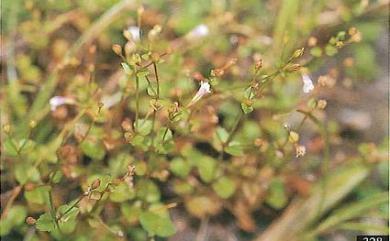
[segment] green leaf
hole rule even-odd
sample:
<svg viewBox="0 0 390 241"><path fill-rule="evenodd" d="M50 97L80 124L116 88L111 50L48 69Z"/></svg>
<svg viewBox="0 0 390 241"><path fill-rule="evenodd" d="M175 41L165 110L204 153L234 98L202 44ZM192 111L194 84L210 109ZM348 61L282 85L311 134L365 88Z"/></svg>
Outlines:
<svg viewBox="0 0 390 241"><path fill-rule="evenodd" d="M336 37L338 41L342 41L345 40L346 32L345 31L342 31L338 32L338 33Z"/></svg>
<svg viewBox="0 0 390 241"><path fill-rule="evenodd" d="M160 191L158 187L153 181L149 180L140 180L136 185L136 196L143 200L150 203L156 202L160 200Z"/></svg>
<svg viewBox="0 0 390 241"><path fill-rule="evenodd" d="M215 177L217 164L215 160L214 159L207 156L203 156L198 160L197 161L195 164L197 166L201 179L206 182L211 182Z"/></svg>
<svg viewBox="0 0 390 241"><path fill-rule="evenodd" d="M162 128L158 131L156 139L159 142L166 142L172 140L173 136L172 131L168 128L169 129L165 128Z"/></svg>
<svg viewBox="0 0 390 241"><path fill-rule="evenodd" d="M331 37L329 41L329 42L331 45L335 45L337 41L337 38L335 37Z"/></svg>
<svg viewBox="0 0 390 241"><path fill-rule="evenodd" d="M99 161L103 159L106 153L106 151L103 145L99 142L92 141L88 139L85 140L85 141L81 143L80 147L83 153L87 156L94 160L95 160Z"/></svg>
<svg viewBox="0 0 390 241"><path fill-rule="evenodd" d="M321 57L322 55L322 49L319 47L315 47L311 49L310 50L310 54L315 57Z"/></svg>
<svg viewBox="0 0 390 241"><path fill-rule="evenodd" d="M157 92L156 91L152 85L148 85L147 89L147 93L150 97L155 98L157 96Z"/></svg>
<svg viewBox="0 0 390 241"><path fill-rule="evenodd" d="M3 217L0 220L0 236L3 236L8 234L11 230L17 226L21 225L24 221L27 215L27 212L25 207L18 205L13 205L8 211L7 215Z"/></svg>
<svg viewBox="0 0 390 241"><path fill-rule="evenodd" d="M52 182L55 183L59 183L61 180L63 176L63 175L62 171L58 170L57 170L51 175L55 175L52 177Z"/></svg>
<svg viewBox="0 0 390 241"><path fill-rule="evenodd" d="M179 182L178 180L174 182L173 187L174 191L178 194L188 194L192 193L194 189L192 185L186 182L180 181Z"/></svg>
<svg viewBox="0 0 390 241"><path fill-rule="evenodd" d="M174 146L174 144L172 140L173 136L172 132L170 129L164 128L160 128L155 139L155 143L157 152L161 154L166 154L170 152Z"/></svg>
<svg viewBox="0 0 390 241"><path fill-rule="evenodd" d="M326 44L325 51L326 55L331 56L335 56L333 55L337 54L338 51L336 47L333 46L328 44L327 46Z"/></svg>
<svg viewBox="0 0 390 241"><path fill-rule="evenodd" d="M110 199L114 202L123 202L134 198L135 197L135 193L134 189L130 189L129 185L126 185L128 184L122 182L119 185L115 186L110 194Z"/></svg>
<svg viewBox="0 0 390 241"><path fill-rule="evenodd" d="M352 76L359 78L374 78L378 68L375 49L370 45L368 44L360 44L356 46L355 45L354 50L355 68L351 68Z"/></svg>
<svg viewBox="0 0 390 241"><path fill-rule="evenodd" d="M132 138L130 143L133 145L133 146L138 147L144 150L147 150L148 146L147 148L145 137L139 134L135 134L133 138Z"/></svg>
<svg viewBox="0 0 390 241"><path fill-rule="evenodd" d="M11 223L6 221L6 220L1 219L0 222L0 236L4 236L10 233L12 227Z"/></svg>
<svg viewBox="0 0 390 241"><path fill-rule="evenodd" d="M41 215L40 216L36 223L36 228L41 231L44 231L51 232L55 229L55 225L54 221L49 213L45 213Z"/></svg>
<svg viewBox="0 0 390 241"><path fill-rule="evenodd" d="M148 70L145 70L137 72L138 79L139 78L141 78L146 76L149 75L149 71Z"/></svg>
<svg viewBox="0 0 390 241"><path fill-rule="evenodd" d="M229 134L226 130L225 128L221 127L217 127L216 132L217 137L220 141L220 142L224 143L228 140Z"/></svg>
<svg viewBox="0 0 390 241"><path fill-rule="evenodd" d="M151 211L147 211L140 214L140 222L143 228L151 235L156 235L162 237L167 237L172 235L176 232L173 224L169 216L170 215L163 215Z"/></svg>
<svg viewBox="0 0 390 241"><path fill-rule="evenodd" d="M254 91L252 87L248 87L245 91L244 93L244 97L249 100L252 100L255 96Z"/></svg>
<svg viewBox="0 0 390 241"><path fill-rule="evenodd" d="M91 186L93 182L97 179L101 180L100 181L100 184L98 188L95 189L95 191L102 192L106 189L107 185L112 181L112 177L110 175L106 174L107 175L101 174L95 174L90 176L89 176L87 180L87 185L90 186Z"/></svg>
<svg viewBox="0 0 390 241"><path fill-rule="evenodd" d="M138 222L140 214L142 213L141 202L137 202L131 205L127 203L122 204L121 207L121 212L128 222L131 224Z"/></svg>
<svg viewBox="0 0 390 241"><path fill-rule="evenodd" d="M287 204L288 200L285 191L284 183L279 179L276 179L271 182L268 195L267 194L266 202L271 206L276 209L280 209L284 207Z"/></svg>
<svg viewBox="0 0 390 241"><path fill-rule="evenodd" d="M187 177L191 169L191 164L187 161L179 157L174 159L170 162L170 169L175 176L182 177L182 178Z"/></svg>
<svg viewBox="0 0 390 241"><path fill-rule="evenodd" d="M134 126L137 133L143 136L145 136L149 134L152 130L152 124L153 124L151 120L139 119L134 123Z"/></svg>
<svg viewBox="0 0 390 241"><path fill-rule="evenodd" d="M63 205L58 208L58 215L56 216L64 214L58 222L60 228L62 232L62 233L67 234L71 233L75 230L77 223L77 217L79 213L79 208L75 207L72 208L69 212L65 214L65 213L73 204L72 202L71 204Z"/></svg>
<svg viewBox="0 0 390 241"><path fill-rule="evenodd" d="M127 167L130 163L132 161L132 157L129 155L125 153L119 153L119 154L109 160L108 165L109 163L110 174L115 178L121 176L122 176L126 173L127 169Z"/></svg>
<svg viewBox="0 0 390 241"><path fill-rule="evenodd" d="M19 141L19 145L20 153L23 154L30 154L30 153L36 145L36 144L33 140L27 139L22 139Z"/></svg>
<svg viewBox="0 0 390 241"><path fill-rule="evenodd" d="M11 138L6 138L4 142L3 148L4 154L8 156L15 157L18 155L17 150L18 147L16 145L12 140Z"/></svg>
<svg viewBox="0 0 390 241"><path fill-rule="evenodd" d="M148 167L145 161L138 161L134 163L135 169L135 174L139 176L144 176L146 174Z"/></svg>
<svg viewBox="0 0 390 241"><path fill-rule="evenodd" d="M244 103L241 103L241 107L242 111L246 114L248 114L252 112L253 112L254 109L253 106L250 106Z"/></svg>
<svg viewBox="0 0 390 241"><path fill-rule="evenodd" d="M130 66L126 63L123 62L121 63L122 67L127 75L131 75L133 72Z"/></svg>
<svg viewBox="0 0 390 241"><path fill-rule="evenodd" d="M241 143L235 141L231 141L233 142L230 142L228 146L225 149L226 152L234 156L242 156L244 154L243 149L243 147Z"/></svg>
<svg viewBox="0 0 390 241"><path fill-rule="evenodd" d="M217 195L224 199L228 198L233 195L236 189L236 183L231 179L227 177L222 177L216 181L212 186Z"/></svg>
<svg viewBox="0 0 390 241"><path fill-rule="evenodd" d="M30 191L25 191L24 195L26 199L29 203L39 204L41 205L45 204L46 197L47 193L50 188L51 187L43 186L42 187L38 187Z"/></svg>
<svg viewBox="0 0 390 241"><path fill-rule="evenodd" d="M15 168L14 172L16 180L22 185L26 183L28 181L38 182L40 179L40 174L38 170L35 166L30 165L27 163L23 162L16 165Z"/></svg>

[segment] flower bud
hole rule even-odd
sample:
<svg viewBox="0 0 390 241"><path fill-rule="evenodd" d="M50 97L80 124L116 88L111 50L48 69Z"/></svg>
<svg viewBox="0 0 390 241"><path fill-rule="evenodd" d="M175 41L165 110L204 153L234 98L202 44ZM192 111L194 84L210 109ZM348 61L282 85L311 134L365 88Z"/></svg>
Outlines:
<svg viewBox="0 0 390 241"><path fill-rule="evenodd" d="M327 101L322 99L320 100L318 100L317 104L317 108L322 110L326 108L327 104Z"/></svg>
<svg viewBox="0 0 390 241"><path fill-rule="evenodd" d="M123 35L128 41L132 41L132 37L131 33L127 30L125 30L123 31Z"/></svg>
<svg viewBox="0 0 390 241"><path fill-rule="evenodd" d="M130 143L132 139L133 135L131 132L126 132L124 133L124 137L127 143L128 141Z"/></svg>
<svg viewBox="0 0 390 241"><path fill-rule="evenodd" d="M254 142L254 145L258 147L260 147L264 145L265 141L263 139L257 138L256 138Z"/></svg>
<svg viewBox="0 0 390 241"><path fill-rule="evenodd" d="M3 131L7 134L9 134L11 129L11 128L10 124L4 124L3 127Z"/></svg>
<svg viewBox="0 0 390 241"><path fill-rule="evenodd" d="M361 41L362 40L362 36L361 32L357 31L356 33L351 36L351 41L356 43Z"/></svg>
<svg viewBox="0 0 390 241"><path fill-rule="evenodd" d="M162 29L160 25L155 25L151 31L150 29L150 32L148 34L148 39L151 40L155 40L159 34L160 34Z"/></svg>
<svg viewBox="0 0 390 241"><path fill-rule="evenodd" d="M248 107L253 105L253 100L249 99L248 100L247 98L243 100L243 102L247 107L248 105Z"/></svg>
<svg viewBox="0 0 390 241"><path fill-rule="evenodd" d="M154 62L158 62L160 59L160 55L157 53L153 53L151 56L152 61Z"/></svg>
<svg viewBox="0 0 390 241"><path fill-rule="evenodd" d="M286 66L285 69L285 70L289 72L293 72L298 71L301 67L301 65L299 64L290 64Z"/></svg>
<svg viewBox="0 0 390 241"><path fill-rule="evenodd" d="M294 131L290 131L289 134L289 140L291 143L295 143L299 141L299 135L298 133Z"/></svg>
<svg viewBox="0 0 390 241"><path fill-rule="evenodd" d="M224 75L224 70L222 69L216 68L218 69L215 69L211 70L211 76L220 77Z"/></svg>
<svg viewBox="0 0 390 241"><path fill-rule="evenodd" d="M126 119L122 121L121 126L123 129L123 130L127 131L127 132L132 130L132 123L130 119L126 118Z"/></svg>
<svg viewBox="0 0 390 241"><path fill-rule="evenodd" d="M349 27L348 33L349 35L353 35L357 33L357 31L356 27L351 27L350 29Z"/></svg>
<svg viewBox="0 0 390 241"><path fill-rule="evenodd" d="M114 44L112 47L113 53L114 51L117 55L121 56L122 54L122 47L119 45L118 44Z"/></svg>
<svg viewBox="0 0 390 241"><path fill-rule="evenodd" d="M318 82L320 86L325 87L333 87L336 83L336 79L333 78L329 76L321 76L318 78Z"/></svg>
<svg viewBox="0 0 390 241"><path fill-rule="evenodd" d="M99 187L101 183L100 179L95 179L91 185L91 189L93 190L98 188Z"/></svg>
<svg viewBox="0 0 390 241"><path fill-rule="evenodd" d="M30 120L29 125L30 128L33 129L35 128L37 124L35 120Z"/></svg>
<svg viewBox="0 0 390 241"><path fill-rule="evenodd" d="M256 61L255 64L255 70L257 71L261 69L263 65L263 63L262 59L260 59Z"/></svg>
<svg viewBox="0 0 390 241"><path fill-rule="evenodd" d="M317 38L312 36L313 37L310 37L308 41L308 45L311 47L313 47L317 45L317 40L318 42Z"/></svg>
<svg viewBox="0 0 390 241"><path fill-rule="evenodd" d="M298 49L294 52L292 57L295 58L301 57L302 56L304 52L304 48L300 48L302 49Z"/></svg>
<svg viewBox="0 0 390 241"><path fill-rule="evenodd" d="M34 218L30 216L29 215L26 219L26 223L29 225L34 225L35 224L37 220Z"/></svg>
<svg viewBox="0 0 390 241"><path fill-rule="evenodd" d="M125 45L125 52L126 56L128 56L134 52L136 48L136 44L132 41L128 41Z"/></svg>
<svg viewBox="0 0 390 241"><path fill-rule="evenodd" d="M344 45L345 44L341 41L337 41L335 45L336 45L337 48L342 48Z"/></svg>

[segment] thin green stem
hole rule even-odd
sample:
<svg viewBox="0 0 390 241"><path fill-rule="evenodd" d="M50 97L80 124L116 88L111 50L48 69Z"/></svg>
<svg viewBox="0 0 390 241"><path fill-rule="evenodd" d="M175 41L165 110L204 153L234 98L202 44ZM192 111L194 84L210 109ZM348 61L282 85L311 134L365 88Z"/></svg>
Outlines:
<svg viewBox="0 0 390 241"><path fill-rule="evenodd" d="M59 221L74 208L76 207L85 196L85 194L84 194L80 196L77 201L64 212L62 213L56 218L57 222Z"/></svg>
<svg viewBox="0 0 390 241"><path fill-rule="evenodd" d="M135 120L136 126L138 129L139 110L139 106L140 102L139 97L139 78L136 74L136 107Z"/></svg>
<svg viewBox="0 0 390 241"><path fill-rule="evenodd" d="M58 230L62 235L62 232L59 225L58 221L56 217L56 211L54 205L52 192L51 187L48 191L48 196L49 194L48 200L49 198L49 203L50 213L52 217L52 219L55 225L58 229Z"/></svg>
<svg viewBox="0 0 390 241"><path fill-rule="evenodd" d="M88 136L91 130L95 124L96 122L96 117L93 117L92 121L90 123L86 132L79 143L80 144L85 141L85 140ZM101 111L101 107L99 105L99 108L97 114L98 115L99 115Z"/></svg>
<svg viewBox="0 0 390 241"><path fill-rule="evenodd" d="M227 140L223 143L222 142L222 147L220 152L219 159L222 160L223 158L223 154L225 150L225 148L229 145L238 129L239 125L242 120L244 116L244 113L241 111L240 111L233 126L228 135L228 136Z"/></svg>
<svg viewBox="0 0 390 241"><path fill-rule="evenodd" d="M90 213L93 213L98 207L100 202L101 202L103 195L107 192L109 188L112 184L110 183L108 183L104 190L101 192L99 193L101 194L99 198L95 203Z"/></svg>
<svg viewBox="0 0 390 241"><path fill-rule="evenodd" d="M157 101L160 97L160 90L159 81L159 77L157 69L157 65L156 62L153 62L154 71L156 79L157 89Z"/></svg>
<svg viewBox="0 0 390 241"><path fill-rule="evenodd" d="M166 129L164 133L162 138L162 142L166 141L165 140L166 135L168 132L169 128L167 126Z"/></svg>
<svg viewBox="0 0 390 241"><path fill-rule="evenodd" d="M158 101L160 97L160 91L159 80L159 76L158 74L156 62L153 62L153 65L155 77L156 81L157 91L155 99L157 105L158 105ZM152 135L151 139L152 142L151 147L154 147L154 141L156 133L155 130L155 125L157 113L157 110L158 106L154 106L153 109L154 109L153 113L152 122Z"/></svg>

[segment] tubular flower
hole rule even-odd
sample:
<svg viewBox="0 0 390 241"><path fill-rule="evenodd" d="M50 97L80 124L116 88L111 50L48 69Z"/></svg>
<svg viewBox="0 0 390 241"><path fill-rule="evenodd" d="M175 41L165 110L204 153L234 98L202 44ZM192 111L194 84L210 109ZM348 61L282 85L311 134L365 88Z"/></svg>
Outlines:
<svg viewBox="0 0 390 241"><path fill-rule="evenodd" d="M313 82L312 81L310 77L306 74L302 74L303 86L303 92L306 93L307 93L311 92L314 88Z"/></svg>
<svg viewBox="0 0 390 241"><path fill-rule="evenodd" d="M196 39L204 37L208 35L209 34L209 30L208 26L204 24L200 24L195 27L189 32L187 33L186 38L191 39Z"/></svg>
<svg viewBox="0 0 390 241"><path fill-rule="evenodd" d="M188 105L189 106L191 106L198 101L205 95L211 93L210 86L210 84L206 81L201 81L201 84L199 89Z"/></svg>
<svg viewBox="0 0 390 241"><path fill-rule="evenodd" d="M136 42L140 40L140 31L139 27L135 26L131 26L127 28L127 31L131 33L132 39L135 43Z"/></svg>
<svg viewBox="0 0 390 241"><path fill-rule="evenodd" d="M58 107L62 105L69 104L71 105L76 103L74 99L68 97L60 96L53 96L49 101L49 103L51 107L51 111L55 111L57 108Z"/></svg>

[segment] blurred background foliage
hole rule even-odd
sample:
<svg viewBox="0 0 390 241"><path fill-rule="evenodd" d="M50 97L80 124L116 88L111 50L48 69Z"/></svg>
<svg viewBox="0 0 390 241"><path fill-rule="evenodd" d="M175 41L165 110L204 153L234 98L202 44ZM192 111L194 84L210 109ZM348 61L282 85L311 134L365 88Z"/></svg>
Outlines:
<svg viewBox="0 0 390 241"><path fill-rule="evenodd" d="M362 233L388 234L388 84L386 80L389 0L281 0L275 1L239 0L141 0L2 0L1 69L3 79L1 87L1 207L0 236L4 241L87 240L211 240L251 240L264 241L295 240L349 240ZM307 94L302 91L302 76L312 80L314 90ZM211 93L199 94L206 83L211 84Z"/></svg>

